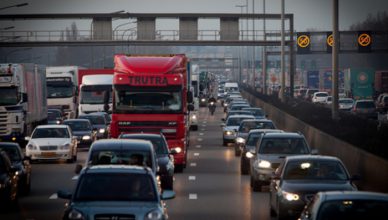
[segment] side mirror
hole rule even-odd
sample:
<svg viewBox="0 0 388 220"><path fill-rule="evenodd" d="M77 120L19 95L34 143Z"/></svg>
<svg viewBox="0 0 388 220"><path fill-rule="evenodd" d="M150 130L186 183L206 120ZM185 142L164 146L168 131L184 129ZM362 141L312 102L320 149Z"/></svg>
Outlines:
<svg viewBox="0 0 388 220"><path fill-rule="evenodd" d="M194 105L192 104L188 104L188 110L190 111L194 111Z"/></svg>
<svg viewBox="0 0 388 220"><path fill-rule="evenodd" d="M27 141L29 141L31 138L32 137L26 136L24 139Z"/></svg>
<svg viewBox="0 0 388 220"><path fill-rule="evenodd" d="M70 200L72 196L73 195L69 192L61 190L57 191L57 194L58 198L66 199Z"/></svg>
<svg viewBox="0 0 388 220"><path fill-rule="evenodd" d="M192 103L193 101L193 93L190 91L188 91L187 94L187 101L188 103Z"/></svg>
<svg viewBox="0 0 388 220"><path fill-rule="evenodd" d="M170 150L170 155L174 155L178 153L175 148L174 148Z"/></svg>
<svg viewBox="0 0 388 220"><path fill-rule="evenodd" d="M77 175L80 174L80 173L82 169L83 168L81 164L76 164L75 170L74 171Z"/></svg>
<svg viewBox="0 0 388 220"><path fill-rule="evenodd" d="M163 200L167 200L175 198L176 194L174 191L170 190L163 190L162 194L161 195L161 199Z"/></svg>
<svg viewBox="0 0 388 220"><path fill-rule="evenodd" d="M28 96L25 92L24 94L23 92L22 97L23 102L28 102Z"/></svg>

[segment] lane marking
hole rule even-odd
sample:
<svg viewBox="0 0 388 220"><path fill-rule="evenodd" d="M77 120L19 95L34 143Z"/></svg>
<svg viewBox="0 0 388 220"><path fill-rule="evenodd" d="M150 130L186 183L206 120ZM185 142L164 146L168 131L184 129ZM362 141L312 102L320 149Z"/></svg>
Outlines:
<svg viewBox="0 0 388 220"><path fill-rule="evenodd" d="M200 136L203 136L205 134L203 133L199 133Z"/></svg>
<svg viewBox="0 0 388 220"><path fill-rule="evenodd" d="M201 131L205 131L207 129L202 128L204 129L201 129Z"/></svg>
<svg viewBox="0 0 388 220"><path fill-rule="evenodd" d="M198 199L198 198L197 194L189 194L189 198L190 200L194 200Z"/></svg>
<svg viewBox="0 0 388 220"><path fill-rule="evenodd" d="M77 175L75 176L74 177L73 175L72 180L77 180L79 176Z"/></svg>
<svg viewBox="0 0 388 220"><path fill-rule="evenodd" d="M196 148L201 148L201 145L196 145Z"/></svg>
<svg viewBox="0 0 388 220"><path fill-rule="evenodd" d="M196 176L189 176L188 179L189 180L193 181L196 180Z"/></svg>
<svg viewBox="0 0 388 220"><path fill-rule="evenodd" d="M198 165L195 163L190 163L190 166L195 167Z"/></svg>
<svg viewBox="0 0 388 220"><path fill-rule="evenodd" d="M201 138L196 139L199 141L203 141L203 139Z"/></svg>
<svg viewBox="0 0 388 220"><path fill-rule="evenodd" d="M51 200L59 199L58 198L58 197L57 193L52 194L49 198Z"/></svg>
<svg viewBox="0 0 388 220"><path fill-rule="evenodd" d="M199 154L201 153L195 153L192 155L197 156L201 155Z"/></svg>

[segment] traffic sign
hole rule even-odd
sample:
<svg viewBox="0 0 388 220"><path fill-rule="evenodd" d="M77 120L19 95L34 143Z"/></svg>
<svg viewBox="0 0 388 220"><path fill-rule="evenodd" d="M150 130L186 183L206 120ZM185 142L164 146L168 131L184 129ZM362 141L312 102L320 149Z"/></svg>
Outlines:
<svg viewBox="0 0 388 220"><path fill-rule="evenodd" d="M330 34L327 38L327 40L326 41L328 46L332 47L334 42L334 39L332 34Z"/></svg>
<svg viewBox="0 0 388 220"><path fill-rule="evenodd" d="M300 54L306 54L311 52L310 49L311 43L310 36L310 32L298 32L297 35L297 52Z"/></svg>
<svg viewBox="0 0 388 220"><path fill-rule="evenodd" d="M297 42L299 47L305 48L309 46L310 44L310 40L309 36L305 35L302 35L298 37Z"/></svg>
<svg viewBox="0 0 388 220"><path fill-rule="evenodd" d="M367 31L362 31L364 32L359 32L357 40L358 44L358 48L359 52L369 52L371 51L372 39L371 33Z"/></svg>

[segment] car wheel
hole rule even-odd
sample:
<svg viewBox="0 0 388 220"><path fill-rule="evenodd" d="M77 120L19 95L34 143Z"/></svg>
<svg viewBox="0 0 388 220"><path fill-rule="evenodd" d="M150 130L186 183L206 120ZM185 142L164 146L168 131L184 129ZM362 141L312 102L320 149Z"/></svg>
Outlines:
<svg viewBox="0 0 388 220"><path fill-rule="evenodd" d="M174 172L177 173L182 173L184 168L184 165L182 164L179 164L175 165L175 167Z"/></svg>
<svg viewBox="0 0 388 220"><path fill-rule="evenodd" d="M249 174L249 170L248 163L242 158L241 157L240 166L240 170L242 175L247 175Z"/></svg>
<svg viewBox="0 0 388 220"><path fill-rule="evenodd" d="M169 190L173 190L173 176L170 176L163 178L161 182L161 185L162 189Z"/></svg>
<svg viewBox="0 0 388 220"><path fill-rule="evenodd" d="M261 191L262 186L260 182L261 181L257 181L253 180L253 184L252 188L254 192L261 192L262 190Z"/></svg>

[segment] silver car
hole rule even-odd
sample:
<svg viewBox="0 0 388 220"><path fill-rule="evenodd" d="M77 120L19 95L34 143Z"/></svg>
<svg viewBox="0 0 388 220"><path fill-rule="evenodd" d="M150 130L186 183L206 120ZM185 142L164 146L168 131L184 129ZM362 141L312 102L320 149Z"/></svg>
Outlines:
<svg viewBox="0 0 388 220"><path fill-rule="evenodd" d="M233 143L235 142L236 134L237 130L240 125L241 122L246 119L254 119L256 118L252 115L231 115L226 121L226 122L221 124L222 128L223 136L223 146L226 146L228 142L229 143Z"/></svg>

